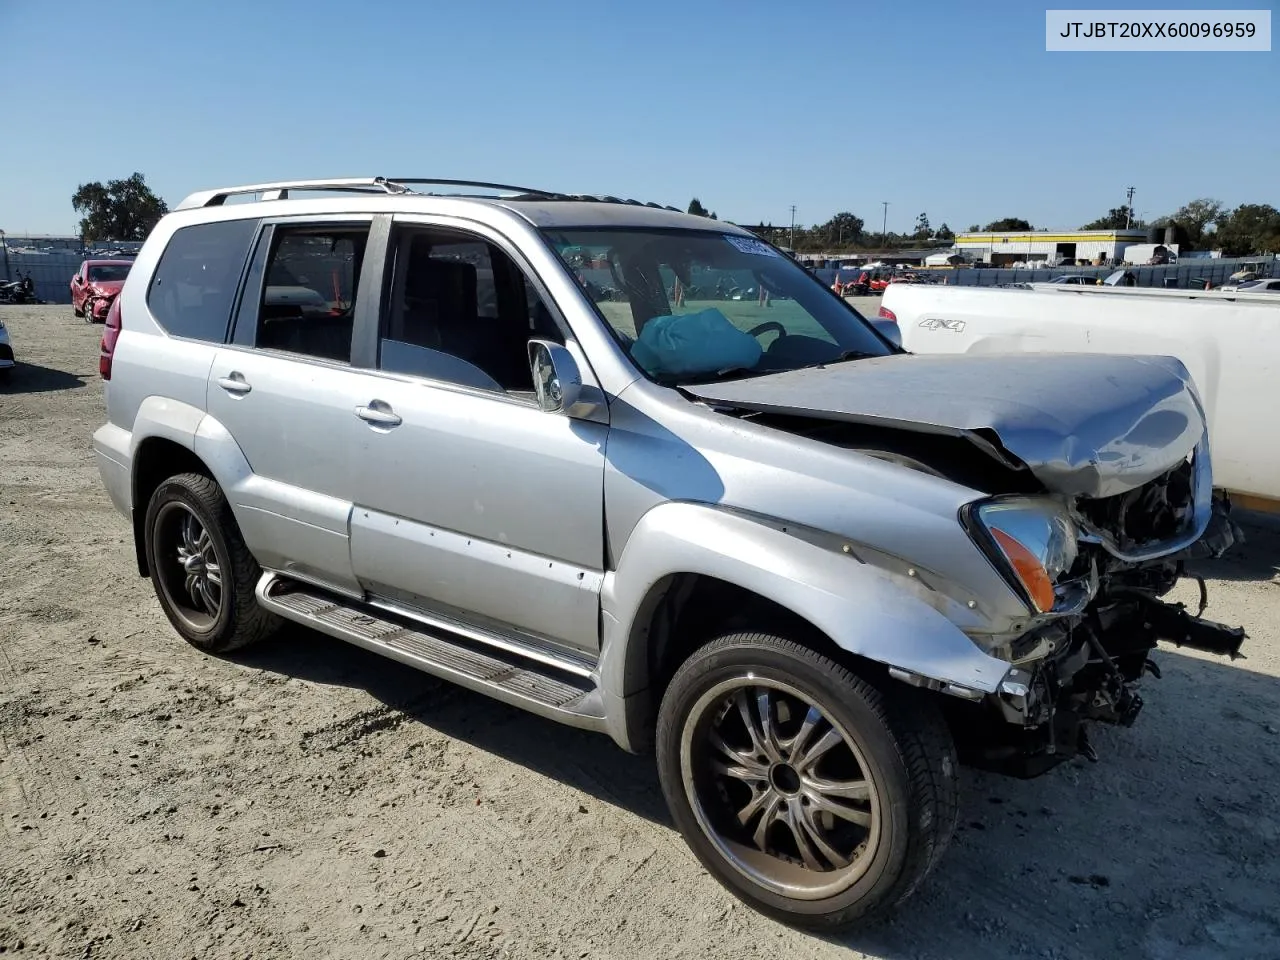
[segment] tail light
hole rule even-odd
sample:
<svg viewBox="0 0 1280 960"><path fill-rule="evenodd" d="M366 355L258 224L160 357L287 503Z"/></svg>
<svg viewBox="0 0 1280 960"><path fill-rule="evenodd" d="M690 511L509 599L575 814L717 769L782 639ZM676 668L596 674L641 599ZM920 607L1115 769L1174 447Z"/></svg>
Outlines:
<svg viewBox="0 0 1280 960"><path fill-rule="evenodd" d="M110 381L111 375L113 354L122 327L120 299L118 295L113 301L110 307L106 318L100 347L99 370L102 379Z"/></svg>
<svg viewBox="0 0 1280 960"><path fill-rule="evenodd" d="M891 310L882 305L878 308L878 317L896 322L897 320L896 314Z"/></svg>

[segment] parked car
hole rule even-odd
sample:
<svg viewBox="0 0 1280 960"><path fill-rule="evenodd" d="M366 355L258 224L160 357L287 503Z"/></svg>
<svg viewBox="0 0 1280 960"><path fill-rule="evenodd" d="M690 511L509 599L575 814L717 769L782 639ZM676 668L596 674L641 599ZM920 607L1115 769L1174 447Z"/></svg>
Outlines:
<svg viewBox="0 0 1280 960"><path fill-rule="evenodd" d="M1233 288L1237 291L1252 293L1280 293L1280 279L1258 279L1260 280L1246 281Z"/></svg>
<svg viewBox="0 0 1280 960"><path fill-rule="evenodd" d="M0 318L0 385L8 380L11 371L16 364L13 350L8 333L2 318Z"/></svg>
<svg viewBox="0 0 1280 960"><path fill-rule="evenodd" d="M1245 273L1242 279L1230 280L1217 289L1221 292L1235 292L1239 291L1258 292L1267 292L1278 289L1274 284L1278 282L1262 278L1254 274Z"/></svg>
<svg viewBox="0 0 1280 960"><path fill-rule="evenodd" d="M77 317L82 317L88 322L104 322L112 302L119 293L134 261L117 259L88 259L83 261L70 282L70 286L73 314Z"/></svg>
<svg viewBox="0 0 1280 960"><path fill-rule="evenodd" d="M849 923L905 901L939 859L956 825L958 761L1029 777L1080 754L1092 757L1090 722L1133 723L1143 703L1135 688L1159 639L1234 655L1244 635L1164 602L1189 555L1225 549L1233 537L1223 501L1213 499L1209 444L1198 398L1182 364L1117 357L918 357L904 353L784 253L734 226L650 205L452 182L449 198L413 191L418 182L374 179L244 186L192 194L154 228L108 318L100 353L108 419L93 439L108 495L132 525L137 561L177 633L201 651L222 655L261 640L287 619L563 723L606 733L627 750L653 750L673 821L709 872L749 905L792 924L824 928ZM763 298L670 301L667 274L713 291L721 274L765 289ZM606 261L620 281L612 299L595 300L571 264ZM302 287L329 306L315 311L267 291ZM291 201L286 192L319 189L331 198ZM271 199L224 204L255 192Z"/></svg>
<svg viewBox="0 0 1280 960"><path fill-rule="evenodd" d="M1061 285L1096 285L1098 278L1092 276L1075 274L1077 275L1061 275L1046 282Z"/></svg>

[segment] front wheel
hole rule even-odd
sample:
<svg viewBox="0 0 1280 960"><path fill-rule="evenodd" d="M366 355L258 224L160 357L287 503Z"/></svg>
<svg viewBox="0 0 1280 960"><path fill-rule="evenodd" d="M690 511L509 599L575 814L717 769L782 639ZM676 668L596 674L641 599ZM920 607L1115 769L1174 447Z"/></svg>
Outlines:
<svg viewBox="0 0 1280 960"><path fill-rule="evenodd" d="M146 558L158 599L174 627L189 643L208 653L224 653L252 644L272 633L280 621L256 602L255 588L262 571L244 542L230 507L215 481L201 474L187 473L168 478L157 487L148 504L144 527Z"/></svg>
<svg viewBox="0 0 1280 960"><path fill-rule="evenodd" d="M924 694L906 687L881 689L836 661L799 644L768 634L737 634L721 638L696 651L677 671L663 698L658 717L657 752L661 785L677 826L702 864L742 901L783 922L808 928L833 929L888 909L910 897L939 859L954 830L958 807L955 751L937 705Z"/></svg>

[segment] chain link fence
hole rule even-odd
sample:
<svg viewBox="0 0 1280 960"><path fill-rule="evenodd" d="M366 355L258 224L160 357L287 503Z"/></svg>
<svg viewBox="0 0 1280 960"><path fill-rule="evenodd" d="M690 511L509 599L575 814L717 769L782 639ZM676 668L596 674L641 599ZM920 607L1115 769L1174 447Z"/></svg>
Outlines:
<svg viewBox="0 0 1280 960"><path fill-rule="evenodd" d="M142 246L141 242L118 242L85 244L76 237L31 239L7 238L0 246L0 280L7 282L30 275L38 299L50 303L71 304L70 281L84 259L96 258L109 259L132 259Z"/></svg>

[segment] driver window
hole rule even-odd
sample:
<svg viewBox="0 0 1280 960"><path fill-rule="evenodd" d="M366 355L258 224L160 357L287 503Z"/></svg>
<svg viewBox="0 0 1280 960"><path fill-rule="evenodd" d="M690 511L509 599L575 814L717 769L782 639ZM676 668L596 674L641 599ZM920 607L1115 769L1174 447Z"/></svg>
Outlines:
<svg viewBox="0 0 1280 960"><path fill-rule="evenodd" d="M380 337L379 368L481 389L532 398L534 389L528 354L528 341L539 338L563 344L564 336L529 278L503 250L481 238L455 231L407 227L392 235L395 258L391 296Z"/></svg>

